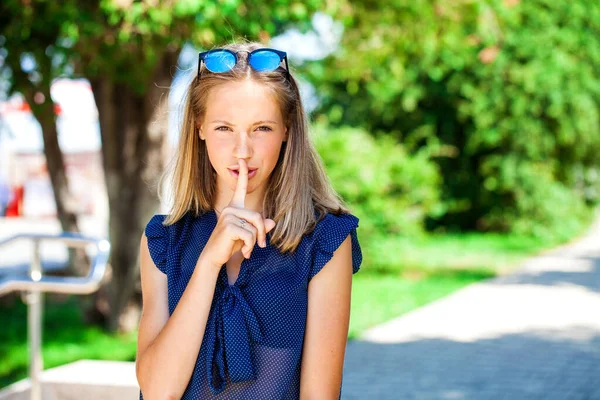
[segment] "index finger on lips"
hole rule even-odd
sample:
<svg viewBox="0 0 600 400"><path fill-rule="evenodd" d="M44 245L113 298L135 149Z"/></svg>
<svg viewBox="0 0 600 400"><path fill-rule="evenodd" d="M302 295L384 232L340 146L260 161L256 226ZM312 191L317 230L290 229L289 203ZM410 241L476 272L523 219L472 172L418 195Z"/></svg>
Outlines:
<svg viewBox="0 0 600 400"><path fill-rule="evenodd" d="M245 208L245 198L247 190L248 178L248 170L246 162L244 159L239 159L239 171L237 179L237 184L230 205L239 208Z"/></svg>

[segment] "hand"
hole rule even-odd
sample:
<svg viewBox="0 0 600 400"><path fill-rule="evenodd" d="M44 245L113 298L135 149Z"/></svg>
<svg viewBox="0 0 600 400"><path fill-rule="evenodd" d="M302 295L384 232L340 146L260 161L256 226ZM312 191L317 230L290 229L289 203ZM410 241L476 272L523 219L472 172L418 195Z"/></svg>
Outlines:
<svg viewBox="0 0 600 400"><path fill-rule="evenodd" d="M237 183L233 196L228 206L223 209L216 226L211 235L201 255L215 266L219 268L228 261L235 252L241 250L245 258L249 258L256 242L262 247L266 247L266 234L274 228L276 224L272 219L265 219L257 212L245 208L245 199L247 191L248 177L248 168L245 160L239 159L239 171ZM242 228L241 219L247 220Z"/></svg>

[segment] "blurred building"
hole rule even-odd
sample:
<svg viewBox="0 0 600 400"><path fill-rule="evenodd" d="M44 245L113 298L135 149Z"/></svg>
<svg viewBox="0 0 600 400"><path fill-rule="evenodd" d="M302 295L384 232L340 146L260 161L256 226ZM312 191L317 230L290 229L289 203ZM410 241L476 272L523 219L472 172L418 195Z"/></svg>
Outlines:
<svg viewBox="0 0 600 400"><path fill-rule="evenodd" d="M79 214L107 218L108 214L107 200L102 167L101 147L97 110L89 83L85 80L75 80L61 79L54 82L51 88L51 95L56 103L57 123L59 144L64 156L66 170L71 192L77 200ZM55 217L56 208L43 150L43 143L41 127L31 112L29 106L20 95L15 95L5 102L0 103L0 179L8 183L13 195L13 201L7 212L9 216L39 217Z"/></svg>

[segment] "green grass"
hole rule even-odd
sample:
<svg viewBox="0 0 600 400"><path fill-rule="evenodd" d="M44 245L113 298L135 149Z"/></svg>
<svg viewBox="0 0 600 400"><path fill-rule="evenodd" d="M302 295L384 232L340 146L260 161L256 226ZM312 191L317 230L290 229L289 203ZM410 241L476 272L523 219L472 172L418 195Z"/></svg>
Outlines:
<svg viewBox="0 0 600 400"><path fill-rule="evenodd" d="M466 272L461 272L454 275L444 276L436 276L414 281L409 279L397 278L389 276L356 276L353 281L353 289L349 338L354 339L362 332L368 328L396 317L435 300L443 297L464 286L482 279L490 275Z"/></svg>
<svg viewBox="0 0 600 400"><path fill-rule="evenodd" d="M118 335L110 335L97 327L84 326L75 297L69 297L67 301L46 301L44 309L43 350L44 369L50 368L82 359L98 359L131 361L135 359L137 332ZM0 305L0 373L0 388L24 378L28 376L28 363L29 351L27 343L27 308L19 298L11 305Z"/></svg>
<svg viewBox="0 0 600 400"><path fill-rule="evenodd" d="M432 235L420 238L374 237L364 240L360 237L363 256L363 264L360 271L353 278L352 304L349 337L356 338L366 329L394 318L447 295L465 286L478 281L511 272L524 259L541 251L559 244L558 240L543 240L515 235L489 234L458 234Z"/></svg>
<svg viewBox="0 0 600 400"><path fill-rule="evenodd" d="M550 241L515 235L487 234L470 234L461 234L432 235L419 238L376 237L364 242L363 257L370 262L365 268L365 274L383 274L390 275L410 273L415 271L428 272L439 270L462 270L466 269L475 270L487 270L494 274L509 272L515 265L526 257L532 255L541 250L556 245L558 241Z"/></svg>
<svg viewBox="0 0 600 400"><path fill-rule="evenodd" d="M359 233L363 255L363 264L359 273L354 276L353 284L352 307L349 338L355 338L366 329L412 310L449 294L458 289L474 282L508 272L521 260L557 243L510 235L486 234L435 235L417 239L408 239L389 237L370 237L361 238ZM82 359L99 359L133 361L135 357L137 332L124 335L110 335L99 328L84 326L75 298L71 297L66 302L46 301L44 312L43 356L45 369ZM19 299L9 306L4 299L0 305L0 388L26 377L28 365L27 326L27 309Z"/></svg>

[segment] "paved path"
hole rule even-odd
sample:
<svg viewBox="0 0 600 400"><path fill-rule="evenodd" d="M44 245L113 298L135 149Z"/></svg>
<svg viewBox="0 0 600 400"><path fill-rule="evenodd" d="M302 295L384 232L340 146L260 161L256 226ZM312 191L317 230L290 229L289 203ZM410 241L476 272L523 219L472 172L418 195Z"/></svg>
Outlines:
<svg viewBox="0 0 600 400"><path fill-rule="evenodd" d="M447 297L366 332L360 340L349 342L346 355L342 399L562 399L585 400L600 399L600 220L585 236L570 244L549 251L524 263L515 274L471 285Z"/></svg>

